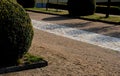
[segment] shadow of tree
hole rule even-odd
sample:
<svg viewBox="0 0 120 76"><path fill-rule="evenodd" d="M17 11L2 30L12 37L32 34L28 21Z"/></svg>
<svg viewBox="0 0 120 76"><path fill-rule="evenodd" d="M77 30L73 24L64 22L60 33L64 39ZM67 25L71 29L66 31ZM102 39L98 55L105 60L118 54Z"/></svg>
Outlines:
<svg viewBox="0 0 120 76"><path fill-rule="evenodd" d="M50 17L42 19L44 21L62 21L65 23L58 23L59 25L68 27L73 28L81 29L85 31L92 32L105 35L109 36L114 37L120 38L120 32L118 31L119 32L115 32L117 31L107 32L113 30L114 28L112 27L118 26L120 25L115 25L105 26L101 26L103 25L96 27L98 26L90 27L88 26L92 26L93 21L82 21L84 22L80 21L76 22L77 23L72 22L72 18L73 20L77 18L69 17L57 16L53 17ZM71 22L64 22L64 20L71 20ZM100 18L105 18L103 17L102 17Z"/></svg>
<svg viewBox="0 0 120 76"><path fill-rule="evenodd" d="M120 31L116 30L116 31L111 31L115 29L113 28L114 26L91 27L91 28L82 28L82 27L89 27L89 25L91 22L85 22L85 23L75 23L76 24L72 23L72 24L67 24L66 22L65 24L62 24L63 26L66 26L66 27L76 28L79 29L79 28L82 28L82 30L84 30L84 31L88 31L88 32L94 32L94 33L103 34L103 35L111 36L111 37L117 37L117 38L120 38ZM117 32L116 32L117 31Z"/></svg>
<svg viewBox="0 0 120 76"><path fill-rule="evenodd" d="M76 28L77 28L89 26L89 24L92 22L82 22L78 23L69 23L59 24L67 27Z"/></svg>
<svg viewBox="0 0 120 76"><path fill-rule="evenodd" d="M115 32L111 33L105 34L112 37L115 37L120 38L120 32Z"/></svg>
<svg viewBox="0 0 120 76"><path fill-rule="evenodd" d="M50 17L42 19L42 20L47 21L56 21L61 20L65 20L76 19L72 17L67 18L69 17L58 16L54 16L56 17Z"/></svg>
<svg viewBox="0 0 120 76"><path fill-rule="evenodd" d="M104 32L108 31L109 28L113 26L106 26L105 27L101 27L99 28L97 27L86 29L83 30L93 32L97 33Z"/></svg>

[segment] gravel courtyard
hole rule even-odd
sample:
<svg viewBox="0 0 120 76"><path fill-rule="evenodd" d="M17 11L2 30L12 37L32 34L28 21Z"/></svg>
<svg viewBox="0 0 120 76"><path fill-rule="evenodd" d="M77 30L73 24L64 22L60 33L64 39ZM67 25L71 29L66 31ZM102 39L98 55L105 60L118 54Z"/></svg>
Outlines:
<svg viewBox="0 0 120 76"><path fill-rule="evenodd" d="M44 59L48 61L48 66L43 68L39 68L28 70L17 72L9 73L5 74L1 74L0 76L120 76L120 52L114 51L90 44L79 41L56 35L40 30L34 28L34 36L31 48L30 48L29 52L37 56L42 56ZM79 21L76 19L69 19L62 17L57 19L57 15L56 17L51 15L36 13L29 12L31 18L37 20L41 20L54 23L61 24L59 23L65 24L70 27L76 28L77 26L77 25L73 27L73 26L67 24L77 23L75 24L79 23L78 22L82 24L84 21L85 20L81 20ZM93 30L90 32L95 32L101 34L112 36L113 35L109 33L112 33L119 32L119 31L115 29L119 29L120 26L114 26L107 24L102 26L103 23L100 23L101 25L95 26L92 24L95 24L89 21L85 21L90 23L88 27L88 25L81 27L78 26L79 29L84 29L89 27L89 29L94 27L99 28L106 27L106 29L96 30L97 31ZM117 37L119 38L119 34L118 37L117 35L113 37ZM110 28L107 28L108 25ZM112 29L110 32L111 27ZM56 18L55 20L53 19ZM52 18L49 18L50 17Z"/></svg>

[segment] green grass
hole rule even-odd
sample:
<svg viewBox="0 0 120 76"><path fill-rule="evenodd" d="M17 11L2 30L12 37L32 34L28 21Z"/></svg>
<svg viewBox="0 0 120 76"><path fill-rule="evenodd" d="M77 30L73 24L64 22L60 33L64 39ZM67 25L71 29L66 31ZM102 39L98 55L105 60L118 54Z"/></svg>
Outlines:
<svg viewBox="0 0 120 76"><path fill-rule="evenodd" d="M31 10L40 12L49 13L53 14L64 15L68 14L68 11L64 10L51 9L49 8L47 11L46 8L26 8L26 10Z"/></svg>
<svg viewBox="0 0 120 76"><path fill-rule="evenodd" d="M107 18L105 18L105 14L95 14L93 15L85 16L81 16L81 18L91 19L94 20L98 20L102 21L111 22L119 23L120 21L120 16L114 16L112 15Z"/></svg>
<svg viewBox="0 0 120 76"><path fill-rule="evenodd" d="M29 64L39 62L43 60L43 58L36 56L34 56L29 53L26 54L22 57L24 58L22 58L18 61L20 65L23 64Z"/></svg>
<svg viewBox="0 0 120 76"><path fill-rule="evenodd" d="M94 20L104 21L109 22L120 23L120 16L117 16L111 15L107 18L105 18L105 14L97 14L95 13L94 15L84 16L80 16L79 18L89 19ZM28 8L25 10L31 10L41 12L53 14L62 15L68 15L68 11L66 10L58 10L58 11L55 9L50 9L50 7L47 11L46 8Z"/></svg>
<svg viewBox="0 0 120 76"><path fill-rule="evenodd" d="M112 8L120 9L120 6L109 6ZM96 5L96 7L107 7L107 5Z"/></svg>

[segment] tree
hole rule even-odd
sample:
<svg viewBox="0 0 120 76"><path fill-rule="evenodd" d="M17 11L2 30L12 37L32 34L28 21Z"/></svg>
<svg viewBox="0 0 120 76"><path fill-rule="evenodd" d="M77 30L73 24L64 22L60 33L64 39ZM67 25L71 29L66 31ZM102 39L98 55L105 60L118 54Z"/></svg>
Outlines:
<svg viewBox="0 0 120 76"><path fill-rule="evenodd" d="M108 0L107 5L106 17L107 19L109 17L110 11L111 0Z"/></svg>
<svg viewBox="0 0 120 76"><path fill-rule="evenodd" d="M68 11L70 16L82 16L91 15L95 13L96 5L96 0L68 0L67 5Z"/></svg>

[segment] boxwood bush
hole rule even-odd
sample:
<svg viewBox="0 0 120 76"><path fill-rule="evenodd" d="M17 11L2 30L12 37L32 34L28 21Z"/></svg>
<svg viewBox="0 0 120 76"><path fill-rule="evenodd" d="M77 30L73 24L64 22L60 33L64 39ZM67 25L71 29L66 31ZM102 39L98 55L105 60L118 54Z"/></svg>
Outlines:
<svg viewBox="0 0 120 76"><path fill-rule="evenodd" d="M20 59L29 49L30 48L33 36L33 28L31 24L31 20L29 16L21 6L20 6L16 3L14 3L9 0L0 0L0 36L1 34L0 39L0 67L8 66L17 64L18 59Z"/></svg>
<svg viewBox="0 0 120 76"><path fill-rule="evenodd" d="M77 16L90 15L94 14L96 6L96 0L68 0L68 8L69 14L73 16Z"/></svg>
<svg viewBox="0 0 120 76"><path fill-rule="evenodd" d="M35 5L35 0L17 0L17 2L25 8L33 8Z"/></svg>
<svg viewBox="0 0 120 76"><path fill-rule="evenodd" d="M106 7L108 6L102 5L97 5L96 7L96 11L97 13L101 13L106 14L108 8ZM116 15L120 15L120 7L118 6L111 6L110 9L110 14Z"/></svg>

